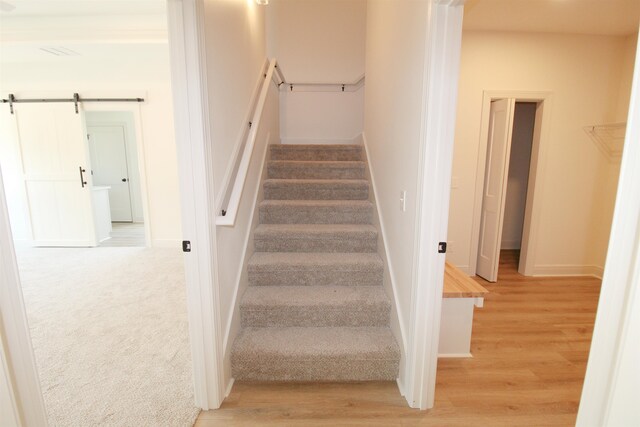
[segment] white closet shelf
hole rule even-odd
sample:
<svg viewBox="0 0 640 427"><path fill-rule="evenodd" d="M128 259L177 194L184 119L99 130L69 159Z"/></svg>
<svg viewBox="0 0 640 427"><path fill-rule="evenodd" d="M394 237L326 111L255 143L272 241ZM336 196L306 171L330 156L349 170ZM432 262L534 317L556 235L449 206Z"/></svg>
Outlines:
<svg viewBox="0 0 640 427"><path fill-rule="evenodd" d="M601 152L607 156L610 161L618 160L621 158L623 149L626 130L626 123L612 123L614 124L609 124L586 126L584 128L585 132L589 135Z"/></svg>

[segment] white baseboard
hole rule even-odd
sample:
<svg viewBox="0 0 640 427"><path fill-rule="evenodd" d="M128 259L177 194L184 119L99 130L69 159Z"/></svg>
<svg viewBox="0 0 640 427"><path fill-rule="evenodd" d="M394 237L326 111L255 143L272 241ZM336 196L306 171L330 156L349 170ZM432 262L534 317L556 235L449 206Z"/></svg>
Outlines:
<svg viewBox="0 0 640 427"><path fill-rule="evenodd" d="M320 138L303 138L285 137L281 137L281 144L312 144L325 145L348 144L354 144L358 143L359 134L357 137L351 138L338 138L334 139Z"/></svg>
<svg viewBox="0 0 640 427"><path fill-rule="evenodd" d="M397 378L396 381L401 396L405 397L406 395L405 388L401 380L401 378Z"/></svg>
<svg viewBox="0 0 640 427"><path fill-rule="evenodd" d="M235 381L234 378L230 378L230 379L227 385L225 392L225 398L229 396L230 394Z"/></svg>
<svg viewBox="0 0 640 427"><path fill-rule="evenodd" d="M181 240L177 239L152 239L151 243L151 247L158 248L175 248L180 249L181 247Z"/></svg>
<svg viewBox="0 0 640 427"><path fill-rule="evenodd" d="M601 279L603 275L604 269L603 267L591 265L539 265L534 267L533 272L533 276L539 277L562 276L589 276L596 277Z"/></svg>
<svg viewBox="0 0 640 427"><path fill-rule="evenodd" d="M452 263L450 264L452 264L467 275L469 276L473 276L476 274L471 272L471 269L469 265L460 265Z"/></svg>
<svg viewBox="0 0 640 427"><path fill-rule="evenodd" d="M590 266L592 270L592 275L600 279L602 279L604 274L604 267L598 266Z"/></svg>
<svg viewBox="0 0 640 427"><path fill-rule="evenodd" d="M503 250L520 250L521 248L521 241L517 240L510 240L508 241L502 241L501 244L500 249Z"/></svg>
<svg viewBox="0 0 640 427"><path fill-rule="evenodd" d="M393 299L392 303L394 305L398 323L397 324L399 330L402 347L402 354L406 354L407 344L407 335L402 321L403 315L403 311L400 302L398 288L395 278L396 278L392 265L389 259L390 250L387 244L388 240L382 214L378 202L378 191L370 160L366 137L364 132L353 139L355 142L363 145L367 165L368 173L371 183L372 196L375 211L373 214L380 228L380 237L384 249L384 253L380 254L383 260L384 265L388 270L388 275L393 295Z"/></svg>

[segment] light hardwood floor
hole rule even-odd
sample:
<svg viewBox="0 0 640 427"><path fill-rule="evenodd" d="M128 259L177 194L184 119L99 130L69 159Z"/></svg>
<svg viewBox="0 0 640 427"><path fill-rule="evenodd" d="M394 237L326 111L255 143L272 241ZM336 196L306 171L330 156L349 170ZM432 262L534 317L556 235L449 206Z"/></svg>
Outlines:
<svg viewBox="0 0 640 427"><path fill-rule="evenodd" d="M435 407L427 412L409 409L393 383L315 384L273 384L237 383L219 410L201 413L195 425L200 427L211 426L261 425L284 426L352 425L369 426L569 426L574 425L585 371L601 280L585 277L547 278L526 278L517 274L517 252L506 252L502 255L498 283L492 285L477 277L477 281L491 292L485 297L484 309L476 309L472 345L473 359L443 359L439 361Z"/></svg>

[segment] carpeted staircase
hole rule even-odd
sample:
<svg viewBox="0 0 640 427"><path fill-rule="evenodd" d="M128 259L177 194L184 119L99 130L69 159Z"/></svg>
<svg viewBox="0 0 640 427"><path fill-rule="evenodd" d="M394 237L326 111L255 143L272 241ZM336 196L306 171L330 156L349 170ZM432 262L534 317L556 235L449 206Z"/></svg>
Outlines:
<svg viewBox="0 0 640 427"><path fill-rule="evenodd" d="M370 224L373 206L369 200L369 183L365 178L365 168L361 145L272 145L267 178L264 182L264 201L260 203L260 223L254 232L255 252L248 262L249 285L240 303L242 329L232 348L232 370L235 380L281 381L339 381L394 380L398 374L400 351L390 328L390 303L382 287L383 263L377 252L377 230Z"/></svg>

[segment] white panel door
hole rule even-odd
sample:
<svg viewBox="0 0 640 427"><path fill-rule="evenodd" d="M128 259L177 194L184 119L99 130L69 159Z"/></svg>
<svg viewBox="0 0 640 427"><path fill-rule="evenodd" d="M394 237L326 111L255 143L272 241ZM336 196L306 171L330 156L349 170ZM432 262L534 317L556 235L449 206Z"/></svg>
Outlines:
<svg viewBox="0 0 640 427"><path fill-rule="evenodd" d="M487 147L487 157L480 228L479 245L476 274L491 282L497 282L501 238L503 222L509 158L514 115L515 99L496 100L491 103L489 126L489 135Z"/></svg>
<svg viewBox="0 0 640 427"><path fill-rule="evenodd" d="M25 190L26 190L33 241L34 246L62 246L77 247L96 246L96 240L93 216L89 157L86 141L83 114L76 114L72 103L40 103L36 104L14 104L19 140L22 157Z"/></svg>
<svg viewBox="0 0 640 427"><path fill-rule="evenodd" d="M88 128L94 186L110 186L109 197L111 216L112 221L121 222L132 222L133 218L132 213L129 178L127 162L125 135L124 126L89 126Z"/></svg>

